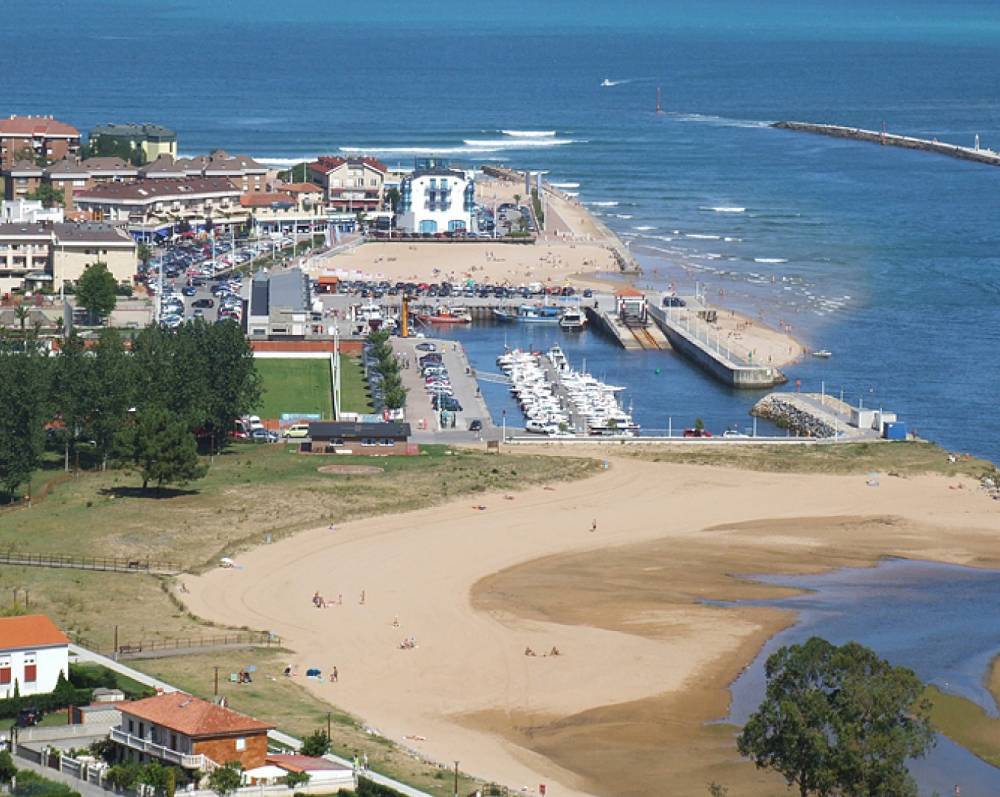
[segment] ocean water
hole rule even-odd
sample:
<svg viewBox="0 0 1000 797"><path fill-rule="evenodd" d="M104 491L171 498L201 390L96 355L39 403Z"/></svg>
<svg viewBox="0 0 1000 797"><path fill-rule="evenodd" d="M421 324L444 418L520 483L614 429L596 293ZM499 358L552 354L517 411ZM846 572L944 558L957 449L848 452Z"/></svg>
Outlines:
<svg viewBox="0 0 1000 797"><path fill-rule="evenodd" d="M984 685L984 675L999 650L1000 619L994 610L1000 598L1000 572L925 562L890 559L873 568L845 569L814 576L758 576L762 582L808 590L798 595L759 604L797 611L797 623L769 639L755 661L733 682L730 720L742 724L758 706L765 690L764 664L768 656L780 647L800 643L815 635L838 645L853 640L870 647L896 665L910 667L926 682L980 704L991 716L998 716L997 703ZM921 786L921 794L951 794L956 782L967 797L986 797L1000 793L1000 771L940 735L936 745L926 758L911 762L911 771ZM922 621L915 626L912 618L919 613Z"/></svg>
<svg viewBox="0 0 1000 797"><path fill-rule="evenodd" d="M54 114L83 128L113 120L156 121L177 129L183 154L219 147L281 164L324 153L365 151L404 165L421 152L443 153L466 163L497 162L546 171L551 181L580 184L571 190L631 243L652 287L705 285L708 294L772 322L785 321L813 347L833 350L830 361L805 361L787 370L806 390L827 390L895 410L918 432L951 448L999 459L1000 227L997 223L999 169L929 155L772 130L767 122L791 118L878 127L972 145L975 134L1000 150L1000 36L1000 6L985 0L860 2L672 2L459 3L449 0L348 9L318 0L289 0L278 7L262 0L52 2L44 10L32 0L4 0L0 42L5 64L0 112ZM713 430L743 422L756 395L734 394L686 370L672 355L621 355L632 402L644 427L663 427L663 417L703 418ZM662 86L666 115L653 114L656 86ZM545 136L512 135L503 131L552 132Z"/></svg>

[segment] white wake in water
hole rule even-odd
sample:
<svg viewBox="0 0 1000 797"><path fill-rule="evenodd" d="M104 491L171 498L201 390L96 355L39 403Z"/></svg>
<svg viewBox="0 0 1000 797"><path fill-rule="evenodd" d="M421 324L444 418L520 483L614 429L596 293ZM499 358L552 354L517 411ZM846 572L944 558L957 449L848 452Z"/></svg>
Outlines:
<svg viewBox="0 0 1000 797"><path fill-rule="evenodd" d="M765 264L780 264L787 263L789 260L782 258L754 258L754 263Z"/></svg>
<svg viewBox="0 0 1000 797"><path fill-rule="evenodd" d="M616 201L591 201L586 203L586 204L597 207L617 207L620 203Z"/></svg>
<svg viewBox="0 0 1000 797"><path fill-rule="evenodd" d="M544 138L556 136L556 131L543 131L521 130L499 130L504 135L517 138Z"/></svg>
<svg viewBox="0 0 1000 797"><path fill-rule="evenodd" d="M509 149L538 148L546 148L586 142L574 139L563 139L551 137L527 137L525 138L485 139L466 139L462 141L467 147L482 148L494 150Z"/></svg>
<svg viewBox="0 0 1000 797"><path fill-rule="evenodd" d="M750 129L769 128L773 123L769 121L736 119L704 114L690 113L670 113L669 116L677 121L699 123L719 127L752 128Z"/></svg>
<svg viewBox="0 0 1000 797"><path fill-rule="evenodd" d="M564 189L576 189L580 187L580 183L576 182L554 182L550 184L555 188Z"/></svg>
<svg viewBox="0 0 1000 797"><path fill-rule="evenodd" d="M743 213L746 211L746 207L732 206L703 206L698 208L703 211L707 211L719 213L733 213L731 214Z"/></svg>

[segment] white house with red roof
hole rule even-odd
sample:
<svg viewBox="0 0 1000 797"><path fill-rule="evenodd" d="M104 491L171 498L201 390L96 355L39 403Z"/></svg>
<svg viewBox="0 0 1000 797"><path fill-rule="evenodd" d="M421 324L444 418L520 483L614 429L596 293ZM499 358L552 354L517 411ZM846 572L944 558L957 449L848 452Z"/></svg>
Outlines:
<svg viewBox="0 0 1000 797"><path fill-rule="evenodd" d="M373 212L381 209L384 198L384 187L387 168L382 162L372 157L356 157L322 156L307 166L310 181L322 188L325 193L329 209L338 212Z"/></svg>
<svg viewBox="0 0 1000 797"><path fill-rule="evenodd" d="M68 677L68 639L47 615L27 615L0 618L0 698L14 697L15 688L20 695L25 696L50 693L56 688L60 673Z"/></svg>

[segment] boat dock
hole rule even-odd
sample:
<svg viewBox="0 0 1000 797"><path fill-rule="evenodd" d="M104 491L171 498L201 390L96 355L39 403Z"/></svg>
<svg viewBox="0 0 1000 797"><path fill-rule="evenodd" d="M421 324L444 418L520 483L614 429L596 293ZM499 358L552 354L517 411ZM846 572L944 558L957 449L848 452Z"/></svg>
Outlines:
<svg viewBox="0 0 1000 797"><path fill-rule="evenodd" d="M539 362L542 367L546 379L551 386L552 391L569 416L572 427L574 433L586 435L588 431L587 419L573 408L573 403L559 373L552 363L549 357L544 355L539 358Z"/></svg>
<svg viewBox="0 0 1000 797"><path fill-rule="evenodd" d="M864 410L859 410L829 395L813 393L770 393L757 402L751 410L751 415L768 419L795 434L803 437L826 438L852 442L880 440L882 435L873 425L881 425L881 416L895 420L895 414L871 410L866 411L871 418L867 418Z"/></svg>
<svg viewBox="0 0 1000 797"><path fill-rule="evenodd" d="M585 307L588 321L596 328L613 338L626 350L665 350L670 348L670 343L656 324L638 325L627 325L615 310L596 305L593 307Z"/></svg>
<svg viewBox="0 0 1000 797"><path fill-rule="evenodd" d="M747 356L733 349L728 342L721 340L718 330L709 321L717 311L702 304L697 299L685 297L686 306L664 307L649 302L648 311L673 349L686 357L720 381L735 388L746 389L758 389L770 387L787 382L787 378L778 367L753 362L752 354Z"/></svg>
<svg viewBox="0 0 1000 797"><path fill-rule="evenodd" d="M831 137L870 142L882 145L924 151L995 166L1000 166L1000 152L978 146L978 135L975 147L965 147L943 142L889 133L885 131L876 131L837 125L789 121L773 123L772 128L817 134Z"/></svg>

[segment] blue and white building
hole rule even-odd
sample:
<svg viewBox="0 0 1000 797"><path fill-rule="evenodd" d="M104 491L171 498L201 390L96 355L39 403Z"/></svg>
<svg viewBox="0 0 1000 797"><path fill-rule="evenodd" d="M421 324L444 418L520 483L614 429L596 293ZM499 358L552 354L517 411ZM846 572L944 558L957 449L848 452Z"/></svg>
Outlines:
<svg viewBox="0 0 1000 797"><path fill-rule="evenodd" d="M429 158L416 160L413 172L401 180L400 187L400 199L397 211L397 228L407 233L432 234L450 232L474 232L475 184L473 172L451 167L448 161Z"/></svg>

